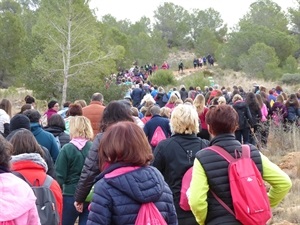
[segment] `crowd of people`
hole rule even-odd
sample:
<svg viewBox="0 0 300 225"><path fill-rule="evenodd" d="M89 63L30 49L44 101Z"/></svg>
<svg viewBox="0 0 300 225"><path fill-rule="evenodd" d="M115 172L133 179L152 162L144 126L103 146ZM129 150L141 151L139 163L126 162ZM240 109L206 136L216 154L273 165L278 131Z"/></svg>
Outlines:
<svg viewBox="0 0 300 225"><path fill-rule="evenodd" d="M249 145L252 159L266 182L270 184L268 194L271 207L277 206L291 188L291 180L282 170L258 150L267 147L270 126L284 126L287 133L292 125L298 125L300 114L299 100L300 92L288 95L284 93L280 86L268 89L263 86L254 86L253 91L245 92L241 86L223 87L216 85L212 87L190 87L186 89L185 85L167 91L148 82L137 81L123 99L112 101L105 105L103 95L95 92L91 97L89 104L80 99L73 102L65 102L62 108L56 100L49 101L47 112L40 113L36 108L35 99L27 95L19 113L12 115L12 103L7 99L3 99L0 104L0 181L0 201L0 222L12 221L16 224L29 225L42 224L41 216L35 205L36 197L26 182L15 175L14 172L20 173L32 186L42 186L49 176L53 178L50 189L53 193L55 200L53 209L59 217L58 224L73 225L78 218L78 225L123 224L134 224L142 205L150 202L154 204L167 224L223 224L238 225L242 224L220 204L210 192L211 189L233 210L227 167L228 163L212 151L200 150L219 145L235 158L243 143ZM191 210L183 210L179 204L182 176L193 166L192 179L190 189L189 202ZM158 134L158 127L162 137L154 144L153 140ZM89 194L93 194L92 198L88 199Z"/></svg>

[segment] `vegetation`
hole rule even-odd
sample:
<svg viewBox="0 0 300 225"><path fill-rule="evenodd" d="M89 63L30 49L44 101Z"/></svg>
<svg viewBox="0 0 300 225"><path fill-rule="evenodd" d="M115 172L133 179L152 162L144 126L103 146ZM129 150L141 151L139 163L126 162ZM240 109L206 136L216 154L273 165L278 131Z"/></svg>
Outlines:
<svg viewBox="0 0 300 225"><path fill-rule="evenodd" d="M159 70L155 72L149 79L151 82L159 86L176 85L176 81L172 71L170 70Z"/></svg>

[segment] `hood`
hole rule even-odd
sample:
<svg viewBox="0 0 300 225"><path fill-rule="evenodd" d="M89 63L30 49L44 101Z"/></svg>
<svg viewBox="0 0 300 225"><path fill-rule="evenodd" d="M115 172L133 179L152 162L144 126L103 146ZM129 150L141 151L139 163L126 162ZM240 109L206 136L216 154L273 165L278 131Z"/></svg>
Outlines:
<svg viewBox="0 0 300 225"><path fill-rule="evenodd" d="M40 124L38 123L30 123L30 129L34 136L38 135L42 130L42 128Z"/></svg>
<svg viewBox="0 0 300 225"><path fill-rule="evenodd" d="M248 105L243 101L239 100L235 102L234 105L235 108L240 109L244 108Z"/></svg>
<svg viewBox="0 0 300 225"><path fill-rule="evenodd" d="M1 211L0 221L6 221L13 220L19 217L30 210L33 206L35 204L36 198L28 184L24 181L14 175L10 173L0 173L0 197L1 195L0 202L0 213Z"/></svg>
<svg viewBox="0 0 300 225"><path fill-rule="evenodd" d="M159 199L163 192L165 183L163 177L159 171L155 168L150 166L145 167L121 167L105 175L104 174L104 178L107 183L125 194L136 201L141 203L150 202L154 202Z"/></svg>
<svg viewBox="0 0 300 225"><path fill-rule="evenodd" d="M54 136L55 137L61 135L59 134L65 131L61 128L56 126L52 126L50 127L45 127L44 130L48 132L53 134Z"/></svg>
<svg viewBox="0 0 300 225"><path fill-rule="evenodd" d="M24 161L29 161L34 163L30 165L32 166L30 167L39 167L44 169L46 173L47 170L48 172L48 167L45 161L41 156L40 154L36 153L24 153L18 155L12 156L11 162L13 165L14 170L19 170L25 168L27 169L28 168L28 164L24 163ZM37 164L38 166L35 165ZM21 163L18 163L19 162Z"/></svg>

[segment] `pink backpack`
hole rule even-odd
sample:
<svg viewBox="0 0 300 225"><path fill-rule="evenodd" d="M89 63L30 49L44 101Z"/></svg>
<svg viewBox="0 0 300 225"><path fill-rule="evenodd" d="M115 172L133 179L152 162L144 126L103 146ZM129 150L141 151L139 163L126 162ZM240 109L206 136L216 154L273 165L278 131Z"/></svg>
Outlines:
<svg viewBox="0 0 300 225"><path fill-rule="evenodd" d="M150 203L146 203L142 204L140 209L139 210L135 223L135 225L167 225L167 224L163 217L153 202L148 202Z"/></svg>
<svg viewBox="0 0 300 225"><path fill-rule="evenodd" d="M164 132L160 126L158 126L155 130L150 143L153 147L157 146L159 142L167 138L166 137L166 136Z"/></svg>
<svg viewBox="0 0 300 225"><path fill-rule="evenodd" d="M217 153L229 162L228 173L231 194L234 208L234 212L213 192L211 191L213 195L223 207L229 211L238 220L243 224L252 225L265 225L271 217L270 205L263 179L256 165L250 156L250 147L247 145L242 145L242 154L240 158L233 158L227 151L222 148L218 146L210 146L207 150L213 151Z"/></svg>
<svg viewBox="0 0 300 225"><path fill-rule="evenodd" d="M182 179L182 181L180 193L180 197L179 206L185 211L191 211L190 206L188 202L189 193L190 183L191 183L193 167L190 167L185 173Z"/></svg>
<svg viewBox="0 0 300 225"><path fill-rule="evenodd" d="M15 222L12 220L8 221L0 221L0 225L15 225Z"/></svg>

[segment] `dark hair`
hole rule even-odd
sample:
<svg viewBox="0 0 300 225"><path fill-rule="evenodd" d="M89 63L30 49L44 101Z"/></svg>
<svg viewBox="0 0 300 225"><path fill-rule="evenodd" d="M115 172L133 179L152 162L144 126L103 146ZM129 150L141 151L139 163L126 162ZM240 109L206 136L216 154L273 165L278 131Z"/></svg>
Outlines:
<svg viewBox="0 0 300 225"><path fill-rule="evenodd" d="M44 157L44 152L36 140L34 136L31 131L30 131L26 129L22 128L16 132L12 137L10 140L10 142L13 146L12 156L13 155L17 155L25 153L37 153Z"/></svg>
<svg viewBox="0 0 300 225"><path fill-rule="evenodd" d="M287 106L285 107L289 107L292 106L298 108L299 108L299 102L297 98L296 94L291 94L288 98L285 105Z"/></svg>
<svg viewBox="0 0 300 225"><path fill-rule="evenodd" d="M25 111L31 109L32 109L32 105L27 103L28 104L23 105L21 108L20 112L19 113L21 114Z"/></svg>
<svg viewBox="0 0 300 225"><path fill-rule="evenodd" d="M246 96L245 102L248 104L249 108L255 111L260 110L260 107L256 97L254 93L252 92L248 92Z"/></svg>
<svg viewBox="0 0 300 225"><path fill-rule="evenodd" d="M12 144L7 141L1 134L0 137L0 166L5 168L8 169L10 164L11 154L13 150L13 148Z"/></svg>
<svg viewBox="0 0 300 225"><path fill-rule="evenodd" d="M209 127L212 131L214 135L218 135L228 133L232 133L237 129L238 125L239 118L237 113L233 108L232 106L226 105L217 105L219 106L214 106L209 109L206 115L206 119L205 120Z"/></svg>
<svg viewBox="0 0 300 225"><path fill-rule="evenodd" d="M127 121L134 122L134 120L132 117L131 107L126 104L121 100L122 101L111 101L106 107L103 112L102 121L101 119L100 127L100 131L103 132L111 125L117 122L123 121Z"/></svg>
<svg viewBox="0 0 300 225"><path fill-rule="evenodd" d="M49 109L53 108L56 103L59 103L55 100L51 100L48 104L48 109Z"/></svg>
<svg viewBox="0 0 300 225"><path fill-rule="evenodd" d="M30 109L23 112L23 114L27 116L29 119L31 123L35 123L39 122L39 121L41 117L41 115L37 110L33 109Z"/></svg>
<svg viewBox="0 0 300 225"><path fill-rule="evenodd" d="M129 163L135 166L143 166L148 165L153 158L153 154L147 138L143 130L139 126L132 122L124 121L110 126L104 133L101 140L99 150L99 163L101 172L104 168L106 163L111 163L122 162Z"/></svg>
<svg viewBox="0 0 300 225"><path fill-rule="evenodd" d="M66 101L63 105L63 107L69 107L69 105L73 102L69 101Z"/></svg>
<svg viewBox="0 0 300 225"><path fill-rule="evenodd" d="M65 122L61 115L57 114L53 114L48 120L48 126L51 127L58 127L64 130L66 130L65 123Z"/></svg>
<svg viewBox="0 0 300 225"><path fill-rule="evenodd" d="M77 104L70 104L69 107L68 112L67 110L66 116L82 116L83 114L81 105Z"/></svg>
<svg viewBox="0 0 300 225"><path fill-rule="evenodd" d="M35 98L29 95L25 96L25 100L24 98L26 104L30 104L35 103Z"/></svg>

